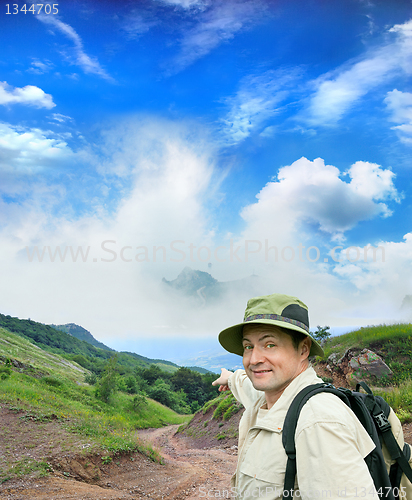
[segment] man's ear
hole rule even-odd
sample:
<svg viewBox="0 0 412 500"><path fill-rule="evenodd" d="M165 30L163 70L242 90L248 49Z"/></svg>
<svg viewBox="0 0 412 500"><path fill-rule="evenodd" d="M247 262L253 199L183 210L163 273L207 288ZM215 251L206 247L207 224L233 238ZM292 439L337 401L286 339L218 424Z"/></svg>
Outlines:
<svg viewBox="0 0 412 500"><path fill-rule="evenodd" d="M312 341L309 337L307 337L301 341L300 350L301 354L305 359L309 357L310 349L311 349Z"/></svg>

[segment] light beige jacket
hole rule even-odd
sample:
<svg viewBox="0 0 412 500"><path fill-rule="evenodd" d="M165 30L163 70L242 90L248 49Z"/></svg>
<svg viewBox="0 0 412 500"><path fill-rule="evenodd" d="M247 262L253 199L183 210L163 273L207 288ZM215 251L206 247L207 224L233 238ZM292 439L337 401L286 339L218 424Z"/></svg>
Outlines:
<svg viewBox="0 0 412 500"><path fill-rule="evenodd" d="M355 498L362 500L378 499L364 459L374 448L374 443L351 410L338 398L332 394L322 393L312 397L304 406L299 418L295 436L297 455L297 475L294 495L303 499L330 499ZM287 410L297 393L305 387L322 381L316 374L313 368L309 367L291 382L274 406L269 410L260 409L266 404L264 393L255 390L243 370L237 370L229 379L229 386L236 399L246 407L239 426L239 453L237 470L232 479L232 492L236 498L264 498L268 500L282 498L287 457L282 444L282 431Z"/></svg>

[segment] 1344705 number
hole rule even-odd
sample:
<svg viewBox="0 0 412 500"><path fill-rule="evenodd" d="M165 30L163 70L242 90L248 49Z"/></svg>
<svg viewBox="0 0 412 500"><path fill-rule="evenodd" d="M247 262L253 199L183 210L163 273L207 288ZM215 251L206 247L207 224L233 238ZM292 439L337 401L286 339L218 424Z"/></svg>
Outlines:
<svg viewBox="0 0 412 500"><path fill-rule="evenodd" d="M39 14L43 13L46 14L58 14L58 4L53 4L45 3L47 4L40 3L36 4L30 4L28 8L26 3L21 6L18 4L6 4L6 14L17 14L21 13L28 14L26 13Z"/></svg>

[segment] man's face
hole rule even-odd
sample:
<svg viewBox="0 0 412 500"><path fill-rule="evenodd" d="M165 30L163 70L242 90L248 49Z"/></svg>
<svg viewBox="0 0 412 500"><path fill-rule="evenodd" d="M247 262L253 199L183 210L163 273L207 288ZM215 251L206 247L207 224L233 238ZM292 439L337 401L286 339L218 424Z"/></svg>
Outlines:
<svg viewBox="0 0 412 500"><path fill-rule="evenodd" d="M306 369L310 346L310 339L306 339L300 343L298 351L293 345L291 337L283 332L277 327L273 325L257 324L244 325L243 332L243 344L244 348L243 363L245 370L255 389L265 392L269 408L278 399L284 390L294 378Z"/></svg>

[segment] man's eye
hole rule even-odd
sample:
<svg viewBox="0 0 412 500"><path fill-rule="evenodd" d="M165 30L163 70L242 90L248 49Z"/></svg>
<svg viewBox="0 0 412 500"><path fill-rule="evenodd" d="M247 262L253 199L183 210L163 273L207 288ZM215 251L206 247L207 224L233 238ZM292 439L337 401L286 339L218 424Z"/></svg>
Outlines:
<svg viewBox="0 0 412 500"><path fill-rule="evenodd" d="M265 345L267 346L266 347L270 348L275 347L275 344L273 343L269 343Z"/></svg>
<svg viewBox="0 0 412 500"><path fill-rule="evenodd" d="M250 345L244 345L244 349L247 350L253 349L252 348L252 346Z"/></svg>

